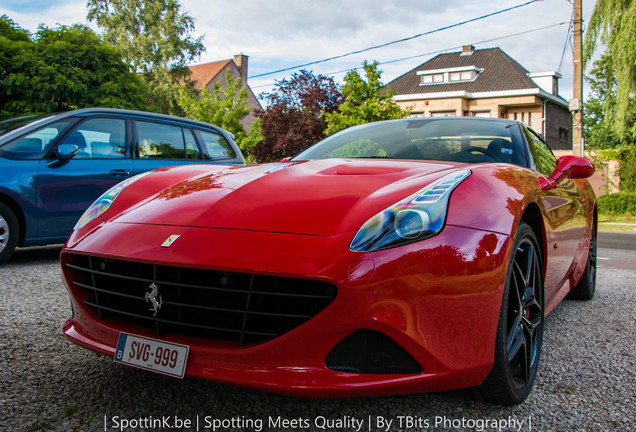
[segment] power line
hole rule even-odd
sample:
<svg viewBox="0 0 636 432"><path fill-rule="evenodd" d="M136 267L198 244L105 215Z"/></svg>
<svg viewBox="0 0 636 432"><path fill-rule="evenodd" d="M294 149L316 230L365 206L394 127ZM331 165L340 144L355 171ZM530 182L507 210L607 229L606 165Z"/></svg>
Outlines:
<svg viewBox="0 0 636 432"><path fill-rule="evenodd" d="M415 58L429 56L429 55L438 54L461 48L466 45L479 45L526 34L547 29L564 25L570 22L562 22L560 23L554 24L521 32L519 32L499 37L461 45L446 49L417 55L388 61L379 63L381 65L394 63L402 61L410 60ZM332 72L333 75L340 72ZM341 72L345 72L348 70L340 71Z"/></svg>
<svg viewBox="0 0 636 432"><path fill-rule="evenodd" d="M559 65L558 71L560 74L563 67L564 61L568 46L571 46L571 36L573 28L574 16L574 8L573 8L571 17L570 26L569 26L565 41L561 58Z"/></svg>
<svg viewBox="0 0 636 432"><path fill-rule="evenodd" d="M326 62L334 60L380 48L407 41L427 35L463 25L516 9L517 9L528 5L540 0L531 0L525 3L504 9L491 13L450 25L433 30L408 37L363 49L332 57L299 65L251 76L247 78L257 78L278 73L301 68L312 65Z"/></svg>
<svg viewBox="0 0 636 432"><path fill-rule="evenodd" d="M502 36L495 38L470 43L470 45L479 45L505 39L552 28L571 23L569 22L562 22L559 23L541 27ZM403 58L380 62L379 65L390 64L422 57L443 53L461 48L466 44L457 46L435 51L416 55ZM360 69L358 66L357 68L346 69L338 71L325 73L321 75L333 75ZM257 86L249 86L253 89L268 87L274 84L265 84Z"/></svg>

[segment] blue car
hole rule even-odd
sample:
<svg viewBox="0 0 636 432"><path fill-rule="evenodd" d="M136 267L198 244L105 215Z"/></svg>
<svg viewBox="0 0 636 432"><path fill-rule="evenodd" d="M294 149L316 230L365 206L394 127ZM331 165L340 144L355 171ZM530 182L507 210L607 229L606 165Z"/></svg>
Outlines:
<svg viewBox="0 0 636 432"><path fill-rule="evenodd" d="M99 108L87 108L55 115L24 117L0 122L0 263L6 261L18 246L27 246L63 243L84 211L101 195L116 184L134 175L157 168L176 165L205 163L245 165L245 160L231 134L213 125L187 119L146 112Z"/></svg>

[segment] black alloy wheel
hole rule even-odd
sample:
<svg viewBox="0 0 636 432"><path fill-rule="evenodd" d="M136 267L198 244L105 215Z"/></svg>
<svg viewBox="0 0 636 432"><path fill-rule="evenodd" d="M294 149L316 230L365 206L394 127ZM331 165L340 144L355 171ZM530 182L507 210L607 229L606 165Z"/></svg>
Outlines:
<svg viewBox="0 0 636 432"><path fill-rule="evenodd" d="M519 404L528 396L532 389L537 374L542 344L544 320L544 299L542 261L538 243L532 229L526 223L521 223L515 237L512 254L509 264L500 314L496 340L494 365L489 375L481 386L476 389L479 397L489 402L507 405Z"/></svg>

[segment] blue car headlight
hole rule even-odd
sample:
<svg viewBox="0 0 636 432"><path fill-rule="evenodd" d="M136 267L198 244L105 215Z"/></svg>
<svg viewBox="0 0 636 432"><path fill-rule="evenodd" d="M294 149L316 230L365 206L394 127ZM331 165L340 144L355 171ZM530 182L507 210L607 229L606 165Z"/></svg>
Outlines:
<svg viewBox="0 0 636 432"><path fill-rule="evenodd" d="M148 171L123 181L114 186L99 197L84 213L73 229L78 230L105 212L109 208L120 193L127 187L138 180L152 173L154 171Z"/></svg>
<svg viewBox="0 0 636 432"><path fill-rule="evenodd" d="M350 250L360 252L369 252L392 248L422 240L438 234L444 226L450 194L459 184L471 174L471 170L461 170L443 177L432 183L414 194L382 211L371 218L358 230L350 245Z"/></svg>

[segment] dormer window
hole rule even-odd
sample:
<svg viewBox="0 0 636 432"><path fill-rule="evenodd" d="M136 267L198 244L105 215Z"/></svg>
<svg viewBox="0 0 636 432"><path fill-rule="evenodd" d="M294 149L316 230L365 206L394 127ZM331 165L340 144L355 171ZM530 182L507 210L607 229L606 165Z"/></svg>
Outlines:
<svg viewBox="0 0 636 432"><path fill-rule="evenodd" d="M443 83L444 81L444 74L428 74L422 76L422 83L424 84Z"/></svg>
<svg viewBox="0 0 636 432"><path fill-rule="evenodd" d="M416 73L421 76L421 85L431 85L449 83L454 83L471 82L476 79L481 70L475 66L469 66L467 67L461 67L435 70L419 71Z"/></svg>

